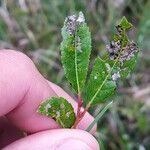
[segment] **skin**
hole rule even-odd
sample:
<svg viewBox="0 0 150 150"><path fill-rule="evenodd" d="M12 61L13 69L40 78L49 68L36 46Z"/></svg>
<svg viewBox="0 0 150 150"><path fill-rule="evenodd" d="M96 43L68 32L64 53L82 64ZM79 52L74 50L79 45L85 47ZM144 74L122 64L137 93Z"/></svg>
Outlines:
<svg viewBox="0 0 150 150"><path fill-rule="evenodd" d="M91 115L87 113L76 129L60 129L58 124L54 120L41 115L36 112L36 110L40 102L47 98L54 96L61 96L67 99L73 106L76 113L77 106L76 102L62 89L56 85L46 80L39 72L31 60L27 56L22 53L16 51L10 50L0 50L0 149L7 150L28 150L32 149L41 150L41 149L48 150L48 149L55 150L99 150L99 146L96 140L91 134L83 130L86 129L93 119ZM95 132L97 127L94 127L91 132L93 135Z"/></svg>

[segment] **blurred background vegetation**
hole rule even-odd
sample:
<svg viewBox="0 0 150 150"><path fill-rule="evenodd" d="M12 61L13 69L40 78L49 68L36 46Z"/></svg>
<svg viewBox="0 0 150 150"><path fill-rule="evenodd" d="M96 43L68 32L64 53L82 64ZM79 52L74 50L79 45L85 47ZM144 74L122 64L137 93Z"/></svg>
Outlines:
<svg viewBox="0 0 150 150"><path fill-rule="evenodd" d="M137 42L140 49L140 52L137 66L133 74L123 81L119 83L119 88L117 94L111 99L115 100L113 106L103 117L99 122L96 137L100 144L101 150L150 150L150 0L73 0L0 0L0 49L7 48L15 49L21 51L29 56L33 60L40 71L46 78L59 85L69 93L71 91L66 79L64 76L64 72L60 60L60 56L61 28L66 16L82 11L85 15L89 27L92 35L92 50L91 61L93 61L97 55L102 57L106 54L105 45L108 44L115 30L115 25L122 16L126 16L135 27L129 34ZM90 112L95 115L102 106L100 105Z"/></svg>

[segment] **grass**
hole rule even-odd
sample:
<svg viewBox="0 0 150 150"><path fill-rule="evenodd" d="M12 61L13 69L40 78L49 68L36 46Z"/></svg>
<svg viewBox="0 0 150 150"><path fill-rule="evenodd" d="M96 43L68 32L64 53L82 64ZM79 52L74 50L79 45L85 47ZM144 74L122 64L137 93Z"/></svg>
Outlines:
<svg viewBox="0 0 150 150"><path fill-rule="evenodd" d="M93 43L92 48L93 52L91 58L92 62L98 54L105 58L105 46L109 41L115 30L114 27L115 23L124 15L134 24L135 28L130 34L137 41L141 51L138 64L134 74L123 81L119 83L121 88L119 90L117 95L112 99L114 100L113 109L109 110L103 117L98 124L97 140L99 141L102 150L145 150L150 149L150 130L149 123L150 125L149 108L149 91L147 90L150 86L150 58L149 60L150 52L150 16L149 12L150 8L150 2L147 0L90 0L75 0L77 1L69 0L45 0L41 1L27 0L0 0L0 48L12 48L26 53L35 63L43 75L50 80L58 84L69 92L69 87L66 81L60 60L60 46L61 38L60 30L63 25L65 17L76 12L81 11L85 14L88 24L91 30ZM93 115L97 113L102 106L101 105L90 111Z"/></svg>

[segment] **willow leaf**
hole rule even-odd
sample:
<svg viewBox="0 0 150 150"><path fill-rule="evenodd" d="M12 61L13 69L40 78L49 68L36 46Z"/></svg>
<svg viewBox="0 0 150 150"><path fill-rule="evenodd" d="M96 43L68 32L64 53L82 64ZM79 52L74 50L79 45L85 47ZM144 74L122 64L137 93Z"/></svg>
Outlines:
<svg viewBox="0 0 150 150"><path fill-rule="evenodd" d="M62 30L62 34L63 40L61 44L61 58L65 73L68 80L72 86L75 91L80 94L81 93L84 86L87 74L88 69L89 59L91 51L91 36L89 30L86 23L85 23L83 14L80 11L79 16L71 16L67 17L63 27Z"/></svg>
<svg viewBox="0 0 150 150"><path fill-rule="evenodd" d="M48 99L40 104L37 111L42 114L48 117L52 118L63 128L71 128L75 121L75 115L74 110L71 104L65 99L61 97L53 97L49 99Z"/></svg>
<svg viewBox="0 0 150 150"><path fill-rule="evenodd" d="M115 65L115 63L113 67L113 68L108 68L110 67L109 64L105 63L102 59L98 58L97 58L94 65L92 72L89 79L88 84L86 88L84 100L87 101L85 102L91 106L105 101L105 99L113 95L115 91L116 87L116 85L115 81L112 80L112 76L111 75L112 71Z"/></svg>

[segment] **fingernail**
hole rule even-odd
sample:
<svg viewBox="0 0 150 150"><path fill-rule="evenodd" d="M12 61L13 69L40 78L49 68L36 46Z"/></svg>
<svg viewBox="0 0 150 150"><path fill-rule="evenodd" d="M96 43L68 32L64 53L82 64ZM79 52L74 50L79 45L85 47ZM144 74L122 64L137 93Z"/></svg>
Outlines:
<svg viewBox="0 0 150 150"><path fill-rule="evenodd" d="M67 141L63 143L60 143L58 147L57 145L57 150L94 150L90 147L84 142L80 140L76 139L70 139L68 140L67 138Z"/></svg>

